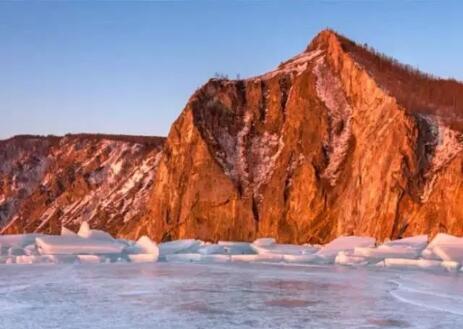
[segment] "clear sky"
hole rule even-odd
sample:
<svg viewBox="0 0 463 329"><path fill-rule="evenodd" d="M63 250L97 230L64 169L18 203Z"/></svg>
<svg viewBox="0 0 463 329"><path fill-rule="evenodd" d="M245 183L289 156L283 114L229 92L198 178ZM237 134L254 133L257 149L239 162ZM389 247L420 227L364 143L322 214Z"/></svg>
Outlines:
<svg viewBox="0 0 463 329"><path fill-rule="evenodd" d="M359 42L366 43L402 61L434 74L463 80L463 1L195 1L135 2L131 1L27 2L6 2L0 0L0 139L21 133L41 134L64 134L70 132L95 132L150 135L166 135L171 124L182 110L192 92L217 72L235 76L247 77L265 72L304 49L314 35L323 28L330 27Z"/></svg>

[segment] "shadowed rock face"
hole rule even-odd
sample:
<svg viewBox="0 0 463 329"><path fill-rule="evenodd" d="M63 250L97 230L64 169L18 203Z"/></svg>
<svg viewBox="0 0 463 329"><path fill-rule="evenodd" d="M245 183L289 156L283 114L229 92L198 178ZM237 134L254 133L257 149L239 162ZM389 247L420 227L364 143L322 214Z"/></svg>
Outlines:
<svg viewBox="0 0 463 329"><path fill-rule="evenodd" d="M260 236L273 236L284 242L324 242L343 234L371 235L380 239L415 234L443 231L463 235L462 145L460 132L451 128L446 116L440 115L448 112L448 104L434 103L420 111L424 103L414 100L408 109L404 100L405 92L393 86L391 77L406 79L408 72L399 65L367 67L373 59L366 50L331 31L324 31L317 36L305 52L280 65L275 71L254 78L236 81L212 79L192 96L183 112L171 129L157 170L149 204L149 213L138 222L131 222L127 234L133 236L146 233L158 240L191 237L208 240L229 239L253 239ZM458 82L454 90L459 96L463 89ZM382 72L382 67L395 72ZM415 95L410 88L410 98Z"/></svg>
<svg viewBox="0 0 463 329"><path fill-rule="evenodd" d="M0 175L0 214L5 232L37 231L56 232L62 222L71 227L84 219L117 235L134 238L147 234L158 241L181 238L197 238L205 240L249 240L263 236L273 236L283 243L325 242L343 234L369 235L381 239L425 233L434 234L440 231L458 235L463 235L463 147L460 129L463 86L455 81L434 80L376 55L329 30L320 33L304 52L283 63L274 71L245 80L212 79L194 94L173 126L161 150L162 140L149 141L119 140L82 136L28 141L21 147L13 140L0 145L1 168Z"/></svg>
<svg viewBox="0 0 463 329"><path fill-rule="evenodd" d="M128 222L139 219L145 211L147 201L153 182L153 178L163 142L162 138L97 135L70 135L65 137L48 137L20 136L0 142L0 215L2 233L42 232L51 233L59 233L63 224L75 230L83 220L88 220L92 226L110 231L116 235Z"/></svg>

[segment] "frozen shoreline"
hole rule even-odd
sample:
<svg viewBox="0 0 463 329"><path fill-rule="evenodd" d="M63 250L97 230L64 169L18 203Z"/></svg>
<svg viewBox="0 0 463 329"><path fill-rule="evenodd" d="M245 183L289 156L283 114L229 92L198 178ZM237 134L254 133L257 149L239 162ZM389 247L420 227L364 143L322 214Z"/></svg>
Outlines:
<svg viewBox="0 0 463 329"><path fill-rule="evenodd" d="M438 272L462 272L463 252L463 238L440 233L429 242L427 234L379 243L373 237L342 236L325 245L301 245L279 244L272 238L261 238L251 243L245 242L221 241L215 244L192 239L174 241L157 244L144 235L137 241L116 239L104 231L92 230L85 221L77 234L63 227L61 235L28 234L0 236L0 264L16 264L107 263L150 263L157 262L180 263L258 263L289 264L340 265L354 267L369 267L424 270Z"/></svg>

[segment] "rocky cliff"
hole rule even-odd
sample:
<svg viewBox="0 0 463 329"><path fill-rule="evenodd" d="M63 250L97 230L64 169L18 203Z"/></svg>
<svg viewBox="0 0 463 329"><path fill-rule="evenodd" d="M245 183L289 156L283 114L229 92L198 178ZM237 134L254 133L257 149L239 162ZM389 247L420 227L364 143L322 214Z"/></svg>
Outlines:
<svg viewBox="0 0 463 329"><path fill-rule="evenodd" d="M82 220L88 220L92 226L106 229L116 235L129 222L138 220L146 210L146 205L153 183L153 179L163 142L163 138L99 135L69 135L64 137L19 136L0 142L0 220L3 233L41 232L58 233L62 225L77 229Z"/></svg>
<svg viewBox="0 0 463 329"><path fill-rule="evenodd" d="M463 236L463 139L461 133L463 113L463 85L455 81L437 79L400 64L328 30L320 33L302 53L283 63L272 72L244 80L212 79L194 94L173 126L160 152L162 141L148 145L101 139L77 139L71 137L43 142L30 141L25 156L18 150L0 156L7 158L10 164L2 167L3 182L0 193L1 214L5 232L26 230L55 231L61 223L72 224L88 218L118 235L135 238L144 233L158 240L192 237L208 240L248 240L263 236L272 236L283 242L324 242L343 234L369 235L381 239L424 233L447 232ZM32 173L24 186L21 178L24 172ZM115 159L121 159L123 172ZM7 197L17 195L12 203ZM55 160L47 160L50 153Z"/></svg>
<svg viewBox="0 0 463 329"><path fill-rule="evenodd" d="M236 81L212 79L195 93L170 131L156 174L147 215L126 232L132 236L147 233L159 240L174 238L195 237L207 240L228 239L253 239L259 236L273 236L284 242L324 242L342 234L370 235L382 239L414 234L443 231L463 235L462 140L457 124L462 112L456 103L463 98L463 86L455 81L437 80L374 53L331 31L322 31L304 52L281 64L276 70L254 78Z"/></svg>

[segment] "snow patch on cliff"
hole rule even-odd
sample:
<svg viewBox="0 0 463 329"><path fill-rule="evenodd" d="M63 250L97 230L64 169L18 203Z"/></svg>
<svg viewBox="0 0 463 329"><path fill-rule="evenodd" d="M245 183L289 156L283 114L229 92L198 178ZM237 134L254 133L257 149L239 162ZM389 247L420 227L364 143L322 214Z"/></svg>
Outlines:
<svg viewBox="0 0 463 329"><path fill-rule="evenodd" d="M330 182L330 185L334 186L337 180L341 166L347 155L349 148L349 143L352 136L352 125L351 121L352 109L348 103L340 81L331 71L326 65L322 57L317 60L313 71L317 79L316 84L316 91L318 96L323 102L328 110L328 114L330 122L329 140L326 143L326 150L329 158L329 162L322 175L325 178Z"/></svg>
<svg viewBox="0 0 463 329"><path fill-rule="evenodd" d="M429 198L433 190L439 172L451 162L463 149L463 138L462 134L452 129L443 123L441 119L437 117L429 115L419 115L419 117L425 120L430 128L433 140L429 142L434 150L431 154L425 154L429 163L424 176L427 180L420 200L425 203Z"/></svg>

